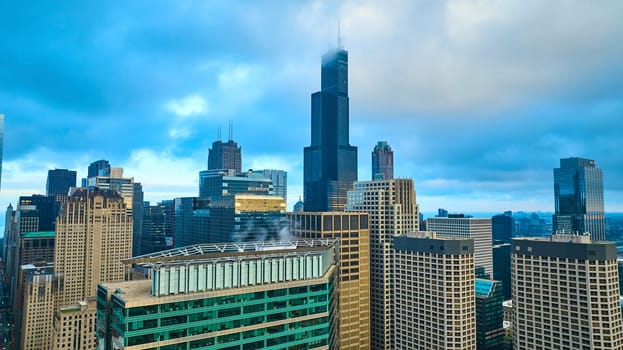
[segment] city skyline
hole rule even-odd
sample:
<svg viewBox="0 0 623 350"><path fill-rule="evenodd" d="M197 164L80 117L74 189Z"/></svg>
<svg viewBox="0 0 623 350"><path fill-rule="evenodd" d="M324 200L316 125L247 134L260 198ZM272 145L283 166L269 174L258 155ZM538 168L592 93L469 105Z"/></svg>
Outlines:
<svg viewBox="0 0 623 350"><path fill-rule="evenodd" d="M369 154L378 140L388 140L395 152L395 176L413 178L422 212L434 212L439 206L453 212L524 210L554 211L553 170L561 157L593 158L604 172L605 212L623 212L623 161L615 152L623 143L617 127L623 125L621 46L615 44L623 31L623 25L615 15L623 11L623 4L612 2L594 6L556 3L546 8L539 2L492 2L417 4L354 3L346 1L337 6L322 2L286 3L263 5L181 3L167 6L135 4L93 8L80 4L0 4L0 28L11 35L0 44L5 64L0 70L0 112L5 115L3 180L0 205L15 204L19 196L45 192L45 177L49 169L64 168L78 171L78 178L86 177L86 166L97 159L107 159L143 184L146 200L152 201L197 195L198 171L204 170L210 145L217 139L217 129L232 120L236 130L233 137L244 150L242 169L282 169L289 172L288 211L303 192L303 147L309 145L310 94L320 87L319 64L321 55L336 44L337 22L340 17L345 49L349 50L350 144L358 146L358 179L371 179ZM133 19L139 13L149 14L139 22Z"/></svg>

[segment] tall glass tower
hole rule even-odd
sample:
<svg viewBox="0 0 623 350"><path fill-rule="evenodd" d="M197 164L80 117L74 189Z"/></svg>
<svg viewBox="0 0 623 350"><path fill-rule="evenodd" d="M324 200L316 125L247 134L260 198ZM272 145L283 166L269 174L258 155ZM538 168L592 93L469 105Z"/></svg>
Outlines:
<svg viewBox="0 0 623 350"><path fill-rule="evenodd" d="M304 210L317 212L330 211L343 211L346 201L348 190L352 190L353 183L357 180L357 147L349 145L349 108L348 85L348 53L342 47L327 52L322 58L321 75L321 90L311 95L311 145L304 148Z"/></svg>
<svg viewBox="0 0 623 350"><path fill-rule="evenodd" d="M582 233L589 232L592 240L605 240L605 224L602 169L596 168L594 160L579 158L565 158L560 160L560 168L554 168L555 213L553 217L553 232Z"/></svg>

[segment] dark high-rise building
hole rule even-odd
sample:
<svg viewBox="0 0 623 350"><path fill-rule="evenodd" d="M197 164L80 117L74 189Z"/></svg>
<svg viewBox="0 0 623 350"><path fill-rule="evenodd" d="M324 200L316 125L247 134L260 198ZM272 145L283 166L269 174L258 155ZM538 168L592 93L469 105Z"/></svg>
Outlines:
<svg viewBox="0 0 623 350"><path fill-rule="evenodd" d="M230 134L230 139L225 143L219 140L214 142L209 150L208 161L208 170L215 170L219 169L234 170L236 174L241 173L241 149L236 142L232 140Z"/></svg>
<svg viewBox="0 0 623 350"><path fill-rule="evenodd" d="M140 236L140 249L139 254L141 255L153 253L167 249L165 236L166 232L166 216L165 207L160 205L152 206L147 206L143 207L142 233Z"/></svg>
<svg viewBox="0 0 623 350"><path fill-rule="evenodd" d="M196 197L183 197L181 198L175 198L174 203L175 216L174 227L174 237L173 241L174 247L181 247L208 242L209 228L209 219L210 200Z"/></svg>
<svg viewBox="0 0 623 350"><path fill-rule="evenodd" d="M311 145L304 148L304 191L305 211L315 212L332 211L342 211L347 201L347 192L352 189L354 183L357 179L357 148L349 144L349 108L348 85L348 53L342 47L329 52L322 57L321 80L321 90L311 95Z"/></svg>
<svg viewBox="0 0 623 350"><path fill-rule="evenodd" d="M494 242L501 243L510 243L512 237L514 222L511 212L505 212L504 214L496 215L492 217L492 237Z"/></svg>
<svg viewBox="0 0 623 350"><path fill-rule="evenodd" d="M503 294L504 300L511 300L511 245L508 243L494 245L492 248L493 256L493 279L497 280L502 282Z"/></svg>
<svg viewBox="0 0 623 350"><path fill-rule="evenodd" d="M175 199L169 200L163 200L158 204L163 208L165 215L165 238L167 245L167 247L172 248L174 244L175 220Z"/></svg>
<svg viewBox="0 0 623 350"><path fill-rule="evenodd" d="M594 160L579 158L565 158L560 160L560 168L554 168L554 175L555 213L553 217L553 232L582 233L589 232L592 240L605 240L605 222L603 192L603 180L602 169L596 168Z"/></svg>
<svg viewBox="0 0 623 350"><path fill-rule="evenodd" d="M503 327L503 292L502 283L499 281L479 278L475 278L476 304L476 350L504 350L504 341L505 331Z"/></svg>
<svg viewBox="0 0 623 350"><path fill-rule="evenodd" d="M88 169L88 173L87 177L90 178L97 176L110 176L110 165L109 161L105 160L100 160L93 162L89 165Z"/></svg>
<svg viewBox="0 0 623 350"><path fill-rule="evenodd" d="M54 196L57 204L57 212L68 199L69 197L69 191L71 187L76 187L77 173L76 171L65 169L55 169L49 170L46 183L46 195L50 196Z"/></svg>
<svg viewBox="0 0 623 350"><path fill-rule="evenodd" d="M143 204L144 194L141 183L133 183L132 211L133 217L133 249L132 255L147 254L145 253L140 253L142 250L141 245L143 241L141 236L143 232L143 212L144 208Z"/></svg>
<svg viewBox="0 0 623 350"><path fill-rule="evenodd" d="M394 175L393 166L394 163L393 158L393 151L390 146L386 141L379 141L372 152L372 180L388 180L393 179Z"/></svg>
<svg viewBox="0 0 623 350"><path fill-rule="evenodd" d="M20 232L37 231L55 231L55 224L57 213L56 199L52 196L36 195L32 195L30 196L21 196L19 199L19 204L18 209L23 213L27 211L32 213L31 217L37 217L37 227L33 226L27 228L20 226Z"/></svg>

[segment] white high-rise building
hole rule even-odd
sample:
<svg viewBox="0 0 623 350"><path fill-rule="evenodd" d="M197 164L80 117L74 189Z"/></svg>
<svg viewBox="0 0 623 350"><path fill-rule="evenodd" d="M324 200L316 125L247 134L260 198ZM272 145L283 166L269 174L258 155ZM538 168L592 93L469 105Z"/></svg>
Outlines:
<svg viewBox="0 0 623 350"><path fill-rule="evenodd" d="M484 267L486 273L491 277L493 276L492 230L491 219L465 217L461 215L451 216L449 217L440 217L428 218L426 221L427 224L426 229L437 233L441 237L459 237L472 238L474 241L475 263L476 266Z"/></svg>
<svg viewBox="0 0 623 350"><path fill-rule="evenodd" d="M471 350L476 349L476 329L474 257L474 246L473 239L456 237L441 238L430 232L417 232L394 238L393 270L394 318L394 349L399 350L415 349L438 350Z"/></svg>
<svg viewBox="0 0 623 350"><path fill-rule="evenodd" d="M602 241L591 241L590 235L578 235L561 234L546 238L513 238L511 255L512 273L513 315L512 320L514 349L521 350L548 349L576 350L601 349L618 350L623 349L623 329L619 291L617 263L617 253L615 243Z"/></svg>

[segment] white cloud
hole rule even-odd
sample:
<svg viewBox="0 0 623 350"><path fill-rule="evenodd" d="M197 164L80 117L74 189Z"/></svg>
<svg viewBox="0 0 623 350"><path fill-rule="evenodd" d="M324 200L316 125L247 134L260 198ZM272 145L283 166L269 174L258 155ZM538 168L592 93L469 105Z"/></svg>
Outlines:
<svg viewBox="0 0 623 350"><path fill-rule="evenodd" d="M164 107L167 111L171 112L181 119L184 119L196 115L200 115L208 113L208 106L207 102L205 98L198 94L194 94L180 99L173 99L166 103Z"/></svg>

